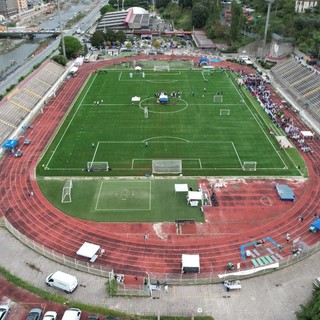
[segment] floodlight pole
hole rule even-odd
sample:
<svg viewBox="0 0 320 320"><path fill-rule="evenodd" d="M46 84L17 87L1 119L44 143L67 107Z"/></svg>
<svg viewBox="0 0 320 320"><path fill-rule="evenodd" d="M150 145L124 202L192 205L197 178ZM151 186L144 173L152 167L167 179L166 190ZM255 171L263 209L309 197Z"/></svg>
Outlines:
<svg viewBox="0 0 320 320"><path fill-rule="evenodd" d="M268 7L266 21L265 30L264 35L263 46L264 54L265 52L267 41L267 36L269 24L270 16L271 6L274 1L275 0L266 0L268 3Z"/></svg>
<svg viewBox="0 0 320 320"><path fill-rule="evenodd" d="M59 18L59 22L60 30L61 40L63 56L66 57L66 53L64 39L63 29L61 19L60 2L60 0L57 0L58 14Z"/></svg>

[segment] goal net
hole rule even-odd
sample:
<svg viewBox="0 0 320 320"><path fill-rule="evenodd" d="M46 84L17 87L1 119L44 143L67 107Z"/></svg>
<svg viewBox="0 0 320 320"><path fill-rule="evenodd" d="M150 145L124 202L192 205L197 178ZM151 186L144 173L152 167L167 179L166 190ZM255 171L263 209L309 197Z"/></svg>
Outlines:
<svg viewBox="0 0 320 320"><path fill-rule="evenodd" d="M213 98L213 102L216 103L222 103L223 101L223 96L221 95L214 95Z"/></svg>
<svg viewBox="0 0 320 320"><path fill-rule="evenodd" d="M155 174L178 174L182 173L182 160L152 160L152 173Z"/></svg>
<svg viewBox="0 0 320 320"><path fill-rule="evenodd" d="M154 66L154 71L170 71L170 66L168 65L164 65L160 66Z"/></svg>
<svg viewBox="0 0 320 320"><path fill-rule="evenodd" d="M209 191L204 183L201 183L200 185L200 189L202 193L202 205L207 206L212 206L212 204L211 195Z"/></svg>
<svg viewBox="0 0 320 320"><path fill-rule="evenodd" d="M256 171L257 162L249 161L245 162L244 161L242 167L243 171Z"/></svg>
<svg viewBox="0 0 320 320"><path fill-rule="evenodd" d="M71 193L73 185L72 181L73 180L69 179L65 182L62 192L61 203L71 203L72 201L71 197Z"/></svg>
<svg viewBox="0 0 320 320"><path fill-rule="evenodd" d="M230 109L220 109L220 116L229 116L230 114Z"/></svg>
<svg viewBox="0 0 320 320"><path fill-rule="evenodd" d="M109 167L108 162L88 162L87 165L87 170L88 172L99 171L109 171Z"/></svg>

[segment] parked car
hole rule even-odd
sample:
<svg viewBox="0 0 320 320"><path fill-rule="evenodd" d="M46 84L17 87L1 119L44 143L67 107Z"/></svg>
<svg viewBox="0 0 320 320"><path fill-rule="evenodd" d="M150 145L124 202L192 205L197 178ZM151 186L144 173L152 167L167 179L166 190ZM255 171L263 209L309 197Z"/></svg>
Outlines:
<svg viewBox="0 0 320 320"><path fill-rule="evenodd" d="M35 308L31 309L26 319L27 320L40 320L42 315L42 309L40 308Z"/></svg>
<svg viewBox="0 0 320 320"><path fill-rule="evenodd" d="M66 310L63 315L62 320L80 320L82 312L80 309L76 308L71 308L67 310Z"/></svg>
<svg viewBox="0 0 320 320"><path fill-rule="evenodd" d="M43 319L41 320L56 320L57 318L57 312L53 311L47 311L44 315Z"/></svg>
<svg viewBox="0 0 320 320"><path fill-rule="evenodd" d="M5 320L10 311L10 307L7 305L0 305L0 320Z"/></svg>
<svg viewBox="0 0 320 320"><path fill-rule="evenodd" d="M95 315L89 315L87 318L87 320L99 320L99 316Z"/></svg>

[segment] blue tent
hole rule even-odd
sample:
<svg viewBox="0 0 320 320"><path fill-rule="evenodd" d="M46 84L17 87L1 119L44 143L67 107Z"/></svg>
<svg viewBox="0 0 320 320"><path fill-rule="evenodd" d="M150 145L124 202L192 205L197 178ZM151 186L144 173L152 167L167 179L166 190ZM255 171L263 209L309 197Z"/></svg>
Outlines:
<svg viewBox="0 0 320 320"><path fill-rule="evenodd" d="M199 60L198 65L202 66L203 65L209 65L210 62L209 61L206 57L201 57Z"/></svg>
<svg viewBox="0 0 320 320"><path fill-rule="evenodd" d="M2 148L8 149L12 149L13 148L18 144L18 140L7 140L2 146Z"/></svg>
<svg viewBox="0 0 320 320"><path fill-rule="evenodd" d="M309 229L311 231L315 233L316 232L319 230L320 230L320 219L319 219L315 221L311 224L311 225Z"/></svg>
<svg viewBox="0 0 320 320"><path fill-rule="evenodd" d="M295 196L294 193L290 187L286 185L276 185L276 190L281 200L288 201L293 201L295 200Z"/></svg>

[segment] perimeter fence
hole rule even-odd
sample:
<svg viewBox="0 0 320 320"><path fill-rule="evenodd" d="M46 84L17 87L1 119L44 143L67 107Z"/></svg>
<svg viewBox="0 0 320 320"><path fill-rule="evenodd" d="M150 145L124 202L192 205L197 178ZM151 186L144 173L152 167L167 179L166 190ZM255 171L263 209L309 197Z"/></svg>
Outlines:
<svg viewBox="0 0 320 320"><path fill-rule="evenodd" d="M149 289L151 284L161 283L161 284L190 286L191 285L204 285L221 283L225 280L239 280L264 275L287 267L303 260L320 250L320 241L314 245L306 248L298 254L289 256L279 261L279 265L274 268L265 269L257 271L255 267L246 269L241 269L242 274L235 272L229 274L226 270L224 275L212 272L208 273L191 273L185 274L181 273L173 274L150 274L147 272L142 284L132 285L125 285L125 283L117 286L117 290L113 295L140 296L152 295L152 290ZM113 271L112 266L102 265L101 264L82 261L46 247L46 246L28 238L19 231L4 217L0 222L0 224L4 227L15 237L26 246L45 257L68 267L90 274L103 277L109 279Z"/></svg>

